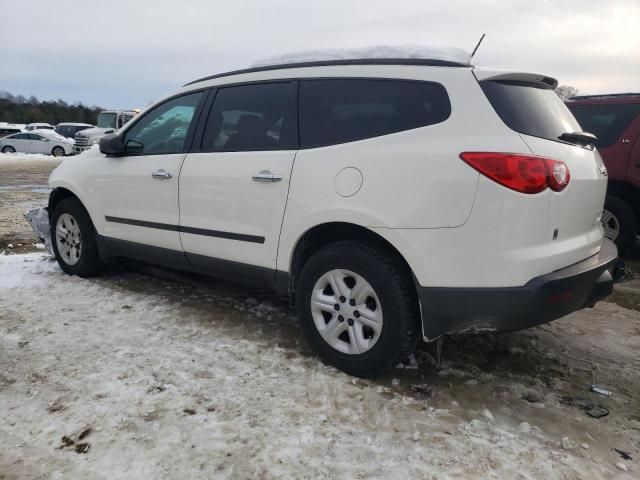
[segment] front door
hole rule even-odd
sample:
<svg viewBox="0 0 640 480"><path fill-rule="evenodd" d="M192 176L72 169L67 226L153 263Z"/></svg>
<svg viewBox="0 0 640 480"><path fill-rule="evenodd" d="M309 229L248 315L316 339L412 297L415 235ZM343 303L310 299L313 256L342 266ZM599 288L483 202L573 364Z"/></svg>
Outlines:
<svg viewBox="0 0 640 480"><path fill-rule="evenodd" d="M180 178L180 233L183 247L190 262L219 275L259 277L266 281L273 279L279 236L287 198L290 177L297 146L296 81L282 81L218 88L206 122L199 152L190 153L185 160Z"/></svg>
<svg viewBox="0 0 640 480"><path fill-rule="evenodd" d="M178 230L179 217L178 200L178 180L181 166L189 146L197 110L203 98L203 91L173 98L151 109L125 131L123 140L128 153L124 156L104 158L95 174L94 184L96 199L101 207L105 219L103 235L109 239L123 240L141 245L148 245L182 252Z"/></svg>
<svg viewBox="0 0 640 480"><path fill-rule="evenodd" d="M31 138L31 150L33 153L50 154L53 148L50 140L49 140L42 136L38 134L30 134Z"/></svg>

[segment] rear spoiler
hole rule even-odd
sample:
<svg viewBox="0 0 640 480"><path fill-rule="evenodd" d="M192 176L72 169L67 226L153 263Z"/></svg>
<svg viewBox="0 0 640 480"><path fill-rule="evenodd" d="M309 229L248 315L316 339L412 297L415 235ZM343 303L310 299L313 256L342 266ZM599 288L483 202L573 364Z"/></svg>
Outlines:
<svg viewBox="0 0 640 480"><path fill-rule="evenodd" d="M554 78L538 74L493 71L480 69L474 69L473 73L476 77L478 81L493 81L514 83L533 86L533 87L556 90L559 82Z"/></svg>

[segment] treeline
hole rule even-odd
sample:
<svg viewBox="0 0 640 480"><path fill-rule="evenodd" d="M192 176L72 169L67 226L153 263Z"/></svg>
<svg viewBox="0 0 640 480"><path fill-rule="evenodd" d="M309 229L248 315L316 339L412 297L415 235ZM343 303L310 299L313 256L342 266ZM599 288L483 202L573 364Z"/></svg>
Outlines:
<svg viewBox="0 0 640 480"><path fill-rule="evenodd" d="M88 107L79 102L70 104L61 99L54 101L40 101L37 97L33 96L27 98L21 95L14 95L5 91L0 91L0 122L27 124L37 122L43 122L55 125L62 122L74 122L96 124L97 114L102 109L96 106Z"/></svg>

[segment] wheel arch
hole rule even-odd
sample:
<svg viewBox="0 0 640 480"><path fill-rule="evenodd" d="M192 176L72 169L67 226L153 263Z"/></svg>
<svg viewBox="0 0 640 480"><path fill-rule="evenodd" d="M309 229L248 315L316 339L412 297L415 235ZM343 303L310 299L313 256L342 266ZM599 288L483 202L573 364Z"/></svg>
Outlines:
<svg viewBox="0 0 640 480"><path fill-rule="evenodd" d="M65 149L62 145L58 144L57 144L52 147L50 152L53 157L54 153L54 151L59 148L60 149L62 149L63 153L63 157L66 153L66 151Z"/></svg>
<svg viewBox="0 0 640 480"><path fill-rule="evenodd" d="M415 284L415 276L409 264L402 253L388 240L369 228L353 223L348 222L332 221L313 226L300 235L294 244L289 261L289 269L287 289L293 300L297 278L306 261L318 250L329 244L344 240L360 240L372 243L382 248L398 259L404 266L413 283Z"/></svg>
<svg viewBox="0 0 640 480"><path fill-rule="evenodd" d="M48 205L48 214L50 219L57 204L64 199L69 197L76 198L80 202L87 212L97 233L97 224L93 216L91 210L85 201L84 203L82 196L79 195L73 190L67 186L59 186L53 188L49 196Z"/></svg>

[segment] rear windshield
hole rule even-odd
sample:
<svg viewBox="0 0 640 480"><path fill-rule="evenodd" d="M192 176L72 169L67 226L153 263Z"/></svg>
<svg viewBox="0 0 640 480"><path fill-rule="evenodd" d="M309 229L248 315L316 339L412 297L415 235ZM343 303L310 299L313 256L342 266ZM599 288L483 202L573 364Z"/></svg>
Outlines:
<svg viewBox="0 0 640 480"><path fill-rule="evenodd" d="M575 105L569 104L569 108L573 113L584 130L594 134L598 139L595 145L599 148L611 146L622 134L634 119L640 112L640 104L628 104L608 105L604 104L596 105Z"/></svg>
<svg viewBox="0 0 640 480"><path fill-rule="evenodd" d="M582 131L580 126L569 110L553 90L520 83L493 81L484 81L480 83L485 94L498 114L508 127L520 133L555 141L564 133Z"/></svg>

